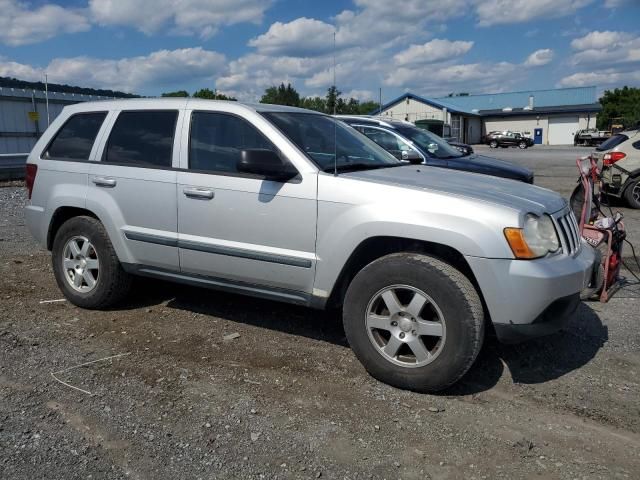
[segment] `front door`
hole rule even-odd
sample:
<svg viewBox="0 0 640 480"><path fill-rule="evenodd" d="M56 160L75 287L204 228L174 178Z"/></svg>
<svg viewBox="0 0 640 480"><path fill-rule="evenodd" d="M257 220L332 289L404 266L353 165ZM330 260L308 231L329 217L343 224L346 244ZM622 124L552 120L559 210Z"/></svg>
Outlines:
<svg viewBox="0 0 640 480"><path fill-rule="evenodd" d="M110 121L113 125L107 139L102 139L101 159L90 166L87 200L87 208L111 223L105 225L113 242L123 246L124 250L119 252L122 261L140 266L150 266L179 271L177 234L176 171L172 169L174 153L174 138L179 115L179 110L131 110L111 113Z"/></svg>
<svg viewBox="0 0 640 480"><path fill-rule="evenodd" d="M316 207L317 175L305 173L287 182L270 181L255 175L237 171L237 162L243 149L276 149L273 143L248 120L235 114L220 112L192 111L190 129L185 131L182 144L188 155L177 177L179 249L182 272L223 279L239 288L255 285L311 293L315 268Z"/></svg>

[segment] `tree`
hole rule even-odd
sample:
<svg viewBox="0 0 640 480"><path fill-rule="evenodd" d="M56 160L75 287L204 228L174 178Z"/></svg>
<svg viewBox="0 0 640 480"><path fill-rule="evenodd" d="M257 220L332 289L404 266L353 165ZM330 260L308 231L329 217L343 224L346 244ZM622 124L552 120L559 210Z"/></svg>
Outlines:
<svg viewBox="0 0 640 480"><path fill-rule="evenodd" d="M169 92L163 93L162 92L161 97L189 97L189 95L187 91L183 90L178 90L180 91Z"/></svg>
<svg viewBox="0 0 640 480"><path fill-rule="evenodd" d="M371 101L366 101L359 104L359 109L358 114L363 115L367 115L371 114L372 111L379 109L380 106L378 102L370 100Z"/></svg>
<svg viewBox="0 0 640 480"><path fill-rule="evenodd" d="M640 88L624 86L623 88L617 88L612 91L607 89L599 101L602 106L602 111L598 114L597 121L597 127L602 130L608 130L613 119L617 119L622 118L620 122L627 128L635 128L640 120Z"/></svg>
<svg viewBox="0 0 640 480"><path fill-rule="evenodd" d="M306 97L301 100L300 107L307 109L316 111L321 112L327 112L326 104L326 100L323 98L317 96L315 97Z"/></svg>
<svg viewBox="0 0 640 480"><path fill-rule="evenodd" d="M338 110L339 102L339 98L342 92L340 92L334 84L327 90L326 101L326 113L332 114L334 113L340 113Z"/></svg>
<svg viewBox="0 0 640 480"><path fill-rule="evenodd" d="M293 86L289 83L285 86L283 82L278 86L272 86L266 89L259 103L264 103L281 105L296 106L296 107L300 105L300 95Z"/></svg>
<svg viewBox="0 0 640 480"><path fill-rule="evenodd" d="M218 93L217 90L212 91L212 90L208 88L204 88L194 92L193 97L198 98L216 100L228 100L235 101L238 99L222 94Z"/></svg>

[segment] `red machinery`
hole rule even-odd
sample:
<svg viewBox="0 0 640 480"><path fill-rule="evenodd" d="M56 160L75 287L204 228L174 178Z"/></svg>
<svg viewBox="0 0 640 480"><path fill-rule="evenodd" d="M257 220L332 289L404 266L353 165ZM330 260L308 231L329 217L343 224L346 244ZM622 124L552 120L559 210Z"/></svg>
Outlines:
<svg viewBox="0 0 640 480"><path fill-rule="evenodd" d="M600 174L596 160L590 156L578 158L576 162L580 173L579 184L574 191L571 197L571 206L579 223L581 236L596 249L599 267L594 270L594 274L589 285L582 293L582 299L597 298L602 302L607 302L611 296L621 285L622 280L619 275L622 262L622 247L626 235L621 213L617 212L611 216L605 216L600 207L601 192L600 187ZM594 189L598 185L598 194Z"/></svg>

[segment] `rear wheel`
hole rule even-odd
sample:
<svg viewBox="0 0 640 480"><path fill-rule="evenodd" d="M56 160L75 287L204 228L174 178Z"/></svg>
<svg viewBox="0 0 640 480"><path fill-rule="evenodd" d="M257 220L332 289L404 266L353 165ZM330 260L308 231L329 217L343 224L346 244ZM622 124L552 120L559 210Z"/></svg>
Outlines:
<svg viewBox="0 0 640 480"><path fill-rule="evenodd" d="M79 216L69 220L62 225L55 235L52 252L52 262L55 277L59 287L67 299L74 304L83 308L96 309L108 307L123 299L129 291L131 284L131 277L122 268L103 225L97 219L87 216Z"/></svg>
<svg viewBox="0 0 640 480"><path fill-rule="evenodd" d="M640 209L640 178L636 178L626 189L624 195L625 199L629 205L631 207L635 209Z"/></svg>
<svg viewBox="0 0 640 480"><path fill-rule="evenodd" d="M482 305L474 287L464 275L450 265L432 257L413 253L399 253L386 256L371 263L358 273L348 288L345 299L343 313L345 331L351 347L357 357L372 376L381 381L400 388L428 392L445 389L460 379L473 363L482 345L484 334L484 321Z"/></svg>
<svg viewBox="0 0 640 480"><path fill-rule="evenodd" d="M498 146L498 142L494 140L492 140L489 144L490 147L493 148L497 148Z"/></svg>

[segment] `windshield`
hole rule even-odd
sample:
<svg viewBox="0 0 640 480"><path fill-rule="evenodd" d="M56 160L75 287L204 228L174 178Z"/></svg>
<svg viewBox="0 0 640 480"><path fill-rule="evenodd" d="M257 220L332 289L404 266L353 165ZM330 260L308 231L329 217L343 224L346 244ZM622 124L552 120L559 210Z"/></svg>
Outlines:
<svg viewBox="0 0 640 480"><path fill-rule="evenodd" d="M262 114L306 154L321 170L328 172L334 172L334 160L337 156L336 166L338 171L350 171L392 167L405 165L375 143L342 122L328 116L309 113L285 112L266 112Z"/></svg>
<svg viewBox="0 0 640 480"><path fill-rule="evenodd" d="M463 157L461 152L450 145L442 138L429 131L415 127L407 127L401 127L397 129L400 134L412 140L415 144L432 157L443 159Z"/></svg>

